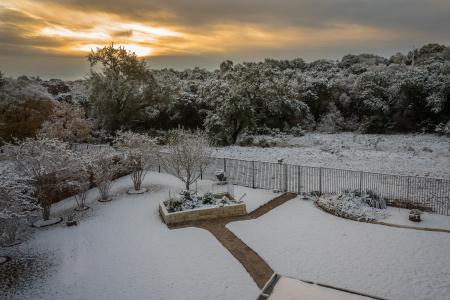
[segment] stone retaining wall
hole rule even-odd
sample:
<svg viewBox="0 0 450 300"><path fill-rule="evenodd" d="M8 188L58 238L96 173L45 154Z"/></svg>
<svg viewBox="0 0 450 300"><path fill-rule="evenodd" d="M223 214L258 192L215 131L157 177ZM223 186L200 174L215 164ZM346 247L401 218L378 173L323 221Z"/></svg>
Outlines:
<svg viewBox="0 0 450 300"><path fill-rule="evenodd" d="M226 217L239 216L247 215L245 203L240 203L221 207L217 207L201 209L190 210L178 212L169 213L166 208L164 204L160 201L159 210L161 215L164 221L167 225L175 224L190 221L202 220L218 218Z"/></svg>

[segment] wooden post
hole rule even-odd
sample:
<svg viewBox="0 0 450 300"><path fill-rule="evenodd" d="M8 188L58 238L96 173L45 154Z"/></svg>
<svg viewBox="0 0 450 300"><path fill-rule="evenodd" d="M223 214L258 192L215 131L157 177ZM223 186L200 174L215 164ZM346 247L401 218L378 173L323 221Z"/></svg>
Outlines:
<svg viewBox="0 0 450 300"><path fill-rule="evenodd" d="M203 172L201 167L200 169L200 178L202 181L203 177Z"/></svg>
<svg viewBox="0 0 450 300"><path fill-rule="evenodd" d="M158 172L161 173L161 167L162 166L158 165Z"/></svg>
<svg viewBox="0 0 450 300"><path fill-rule="evenodd" d="M226 175L227 168L226 159L227 158L223 158L223 168Z"/></svg>
<svg viewBox="0 0 450 300"><path fill-rule="evenodd" d="M300 194L301 190L301 167L299 166L297 166L297 178L298 176L297 181L298 181L297 184L298 185L297 188L297 193Z"/></svg>

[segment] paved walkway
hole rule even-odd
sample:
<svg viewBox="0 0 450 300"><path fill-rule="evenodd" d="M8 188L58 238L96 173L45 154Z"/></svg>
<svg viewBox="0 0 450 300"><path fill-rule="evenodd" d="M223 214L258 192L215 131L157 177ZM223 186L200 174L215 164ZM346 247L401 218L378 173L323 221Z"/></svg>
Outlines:
<svg viewBox="0 0 450 300"><path fill-rule="evenodd" d="M274 272L266 262L254 251L229 230L225 226L230 222L255 219L275 208L296 197L297 195L293 193L286 193L271 200L251 213L244 216L223 218L211 220L197 221L183 223L170 226L171 229L190 227L196 227L205 229L212 233L223 246L242 264L259 288L263 288L265 284L270 278Z"/></svg>

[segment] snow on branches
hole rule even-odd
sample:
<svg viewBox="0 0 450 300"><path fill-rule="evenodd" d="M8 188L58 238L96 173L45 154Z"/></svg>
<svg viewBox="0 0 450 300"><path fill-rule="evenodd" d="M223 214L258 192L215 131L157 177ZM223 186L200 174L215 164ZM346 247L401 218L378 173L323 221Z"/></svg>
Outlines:
<svg viewBox="0 0 450 300"><path fill-rule="evenodd" d="M167 151L159 154L160 161L166 171L180 179L185 184L186 190L189 190L191 184L197 181L201 175L201 171L205 168L209 161L212 151L211 147L209 146L208 139L205 133L199 131L195 132L191 132L183 129L177 129L169 132L168 136Z"/></svg>
<svg viewBox="0 0 450 300"><path fill-rule="evenodd" d="M70 187L73 183L73 177L77 172L79 164L74 154L69 148L69 144L55 139L41 137L39 138L27 138L21 142L16 144L7 144L4 148L6 154L16 162L20 172L31 179L35 190L35 195L43 209L43 216L44 220L49 220L51 205L54 201L58 200L58 193Z"/></svg>
<svg viewBox="0 0 450 300"><path fill-rule="evenodd" d="M133 183L135 192L143 191L142 190L141 186L146 174L146 169L151 163L155 156L157 149L155 141L147 135L143 134L135 133L131 131L118 131L113 143L115 148L124 153L124 163L127 170L131 171L131 176Z"/></svg>

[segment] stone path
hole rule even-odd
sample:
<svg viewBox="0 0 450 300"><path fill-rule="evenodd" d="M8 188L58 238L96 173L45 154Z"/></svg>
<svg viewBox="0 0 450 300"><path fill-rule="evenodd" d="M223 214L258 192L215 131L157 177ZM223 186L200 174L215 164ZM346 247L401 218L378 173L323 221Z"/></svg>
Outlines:
<svg viewBox="0 0 450 300"><path fill-rule="evenodd" d="M211 232L224 247L242 264L259 288L263 288L274 272L266 262L254 251L229 230L224 226L231 222L255 219L275 208L296 197L297 195L293 193L285 193L280 196L276 197L252 212L244 216L223 218L211 220L197 221L187 222L170 226L171 229L190 227L195 227L202 228Z"/></svg>

